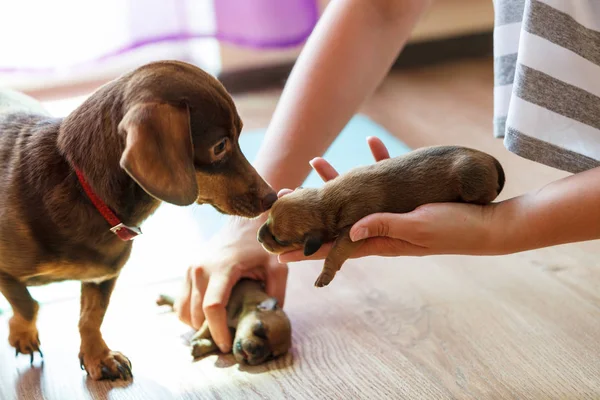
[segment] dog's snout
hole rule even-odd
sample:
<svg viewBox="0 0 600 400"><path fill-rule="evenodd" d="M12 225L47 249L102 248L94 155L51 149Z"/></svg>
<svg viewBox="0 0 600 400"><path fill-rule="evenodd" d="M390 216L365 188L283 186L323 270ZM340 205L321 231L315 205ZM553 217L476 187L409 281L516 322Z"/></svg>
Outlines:
<svg viewBox="0 0 600 400"><path fill-rule="evenodd" d="M263 198L262 197L261 204L264 211L265 211L269 210L278 198L276 193L275 192L271 192L268 194Z"/></svg>

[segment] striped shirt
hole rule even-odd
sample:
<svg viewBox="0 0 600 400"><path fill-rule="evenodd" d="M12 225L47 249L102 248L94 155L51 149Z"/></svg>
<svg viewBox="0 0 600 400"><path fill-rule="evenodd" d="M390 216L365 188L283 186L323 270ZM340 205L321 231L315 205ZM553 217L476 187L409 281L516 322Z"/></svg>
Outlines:
<svg viewBox="0 0 600 400"><path fill-rule="evenodd" d="M520 156L573 174L600 166L600 0L494 0L495 16L494 43L494 137L503 138L506 149Z"/></svg>

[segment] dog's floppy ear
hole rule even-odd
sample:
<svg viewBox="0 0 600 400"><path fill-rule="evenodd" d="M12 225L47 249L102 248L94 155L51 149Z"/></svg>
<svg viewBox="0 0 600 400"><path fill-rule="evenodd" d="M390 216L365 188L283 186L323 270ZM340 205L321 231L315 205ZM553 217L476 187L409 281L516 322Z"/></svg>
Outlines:
<svg viewBox="0 0 600 400"><path fill-rule="evenodd" d="M131 107L119 125L119 132L126 132L126 146L120 161L121 166L147 193L160 200L177 205L188 205L193 203L198 195L198 190L193 159L194 155L190 127L190 118L187 106L176 107L168 104L152 103L142 103Z"/></svg>
<svg viewBox="0 0 600 400"><path fill-rule="evenodd" d="M322 245L322 235L318 232L310 232L305 236L304 245L304 256L308 256L312 255L318 251Z"/></svg>

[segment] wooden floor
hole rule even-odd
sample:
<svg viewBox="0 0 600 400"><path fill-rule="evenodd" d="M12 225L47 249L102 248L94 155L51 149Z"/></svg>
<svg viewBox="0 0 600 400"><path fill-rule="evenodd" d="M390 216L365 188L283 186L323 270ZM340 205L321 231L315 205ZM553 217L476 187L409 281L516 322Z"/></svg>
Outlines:
<svg viewBox="0 0 600 400"><path fill-rule="evenodd" d="M500 257L441 256L422 258L367 258L348 262L329 288L318 290L311 286L321 266L316 262L291 265L286 310L293 323L293 349L290 355L258 368L239 368L228 356L214 356L192 364L180 337L188 332L172 315L153 306L156 293L178 287L178 280L146 282L131 275L118 286L103 327L109 346L130 356L136 377L132 385L90 382L79 368L77 357L79 341L77 334L78 301L73 295L43 306L39 323L45 359L43 367L37 361L31 369L26 358L16 358L7 343L7 314L0 317L0 399L197 399L227 398L312 399L402 398L411 399L600 399L600 242L589 242ZM507 170L507 183L502 199L535 189L565 174L510 155L492 135L492 61L479 60L392 74L362 110L412 147L434 144L458 143L485 150L499 158ZM277 101L278 90L236 98L247 128L266 126ZM161 244L144 248L146 258L170 256ZM130 266L142 278L143 265Z"/></svg>

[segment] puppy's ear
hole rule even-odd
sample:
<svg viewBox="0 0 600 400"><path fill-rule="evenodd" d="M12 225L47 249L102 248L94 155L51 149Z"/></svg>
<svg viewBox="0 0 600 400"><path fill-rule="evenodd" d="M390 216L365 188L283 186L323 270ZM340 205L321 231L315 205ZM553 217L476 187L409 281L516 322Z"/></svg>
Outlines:
<svg viewBox="0 0 600 400"><path fill-rule="evenodd" d="M193 148L190 127L190 118L187 106L177 107L168 104L150 103L142 103L130 108L119 125L119 131L126 133L126 146L120 161L121 166L147 193L160 200L177 205L188 205L193 203L198 195L198 190L193 159Z"/></svg>
<svg viewBox="0 0 600 400"><path fill-rule="evenodd" d="M318 251L322 245L322 235L317 232L310 232L305 236L304 245L304 256L308 256L312 255Z"/></svg>
<svg viewBox="0 0 600 400"><path fill-rule="evenodd" d="M271 311L275 309L277 307L278 303L276 299L274 298L268 298L260 303L257 307L261 310Z"/></svg>

